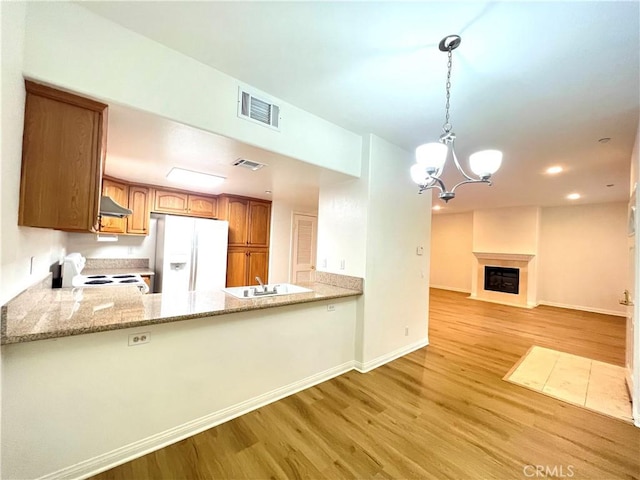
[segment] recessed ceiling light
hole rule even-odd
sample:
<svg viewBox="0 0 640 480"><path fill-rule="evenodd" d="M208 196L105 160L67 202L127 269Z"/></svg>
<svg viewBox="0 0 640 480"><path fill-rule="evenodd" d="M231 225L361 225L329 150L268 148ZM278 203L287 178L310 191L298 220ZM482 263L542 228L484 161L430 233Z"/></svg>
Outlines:
<svg viewBox="0 0 640 480"><path fill-rule="evenodd" d="M546 173L552 175L560 173L564 170L563 169L561 166L553 166L546 169Z"/></svg>
<svg viewBox="0 0 640 480"><path fill-rule="evenodd" d="M598 140L599 143L605 144L610 142L611 140L611 138L609 137L603 137Z"/></svg>
<svg viewBox="0 0 640 480"><path fill-rule="evenodd" d="M224 177L174 167L166 176L167 179L174 182L188 185L204 187L214 187L224 182L226 178Z"/></svg>
<svg viewBox="0 0 640 480"><path fill-rule="evenodd" d="M437 211L441 210L442 207L440 205L436 205L432 207L432 210Z"/></svg>
<svg viewBox="0 0 640 480"><path fill-rule="evenodd" d="M270 190L265 190L265 194L272 194L272 191Z"/></svg>
<svg viewBox="0 0 640 480"><path fill-rule="evenodd" d="M568 195L567 196L566 198L570 200L576 200L582 197L581 196L579 193L572 193Z"/></svg>

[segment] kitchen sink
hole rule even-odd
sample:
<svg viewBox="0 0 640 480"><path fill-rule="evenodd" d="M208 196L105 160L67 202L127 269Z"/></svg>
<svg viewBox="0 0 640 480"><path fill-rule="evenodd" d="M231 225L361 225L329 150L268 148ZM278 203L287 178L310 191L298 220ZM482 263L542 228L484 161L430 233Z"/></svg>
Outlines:
<svg viewBox="0 0 640 480"><path fill-rule="evenodd" d="M255 298L303 293L312 292L310 289L291 284L275 284L271 285L265 285L264 289L260 286L248 286L224 288L222 291L235 297L240 298Z"/></svg>

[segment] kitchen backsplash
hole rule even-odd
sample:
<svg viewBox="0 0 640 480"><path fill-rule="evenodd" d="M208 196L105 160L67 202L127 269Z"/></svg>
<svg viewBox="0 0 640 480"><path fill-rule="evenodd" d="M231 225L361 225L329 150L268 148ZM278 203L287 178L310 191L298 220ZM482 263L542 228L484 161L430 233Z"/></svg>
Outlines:
<svg viewBox="0 0 640 480"><path fill-rule="evenodd" d="M66 253L78 252L87 258L96 259L121 259L125 258L134 259L146 258L149 259L149 268L155 269L156 232L157 221L153 217L149 224L149 236L120 235L117 242L96 242L96 235L87 233L71 233L67 234L66 247Z"/></svg>
<svg viewBox="0 0 640 480"><path fill-rule="evenodd" d="M325 272L316 271L315 281L317 282L348 289L363 291L363 278Z"/></svg>
<svg viewBox="0 0 640 480"><path fill-rule="evenodd" d="M106 269L129 268L144 269L149 267L149 258L87 258L86 261L85 269Z"/></svg>

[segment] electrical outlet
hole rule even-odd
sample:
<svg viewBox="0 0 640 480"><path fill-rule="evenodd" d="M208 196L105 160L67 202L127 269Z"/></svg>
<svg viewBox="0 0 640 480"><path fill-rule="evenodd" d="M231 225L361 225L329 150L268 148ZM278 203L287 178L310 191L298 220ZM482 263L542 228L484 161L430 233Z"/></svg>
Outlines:
<svg viewBox="0 0 640 480"><path fill-rule="evenodd" d="M35 256L31 256L30 259L30 268L29 275L32 275L33 273L33 268Z"/></svg>
<svg viewBox="0 0 640 480"><path fill-rule="evenodd" d="M128 337L128 346L134 346L149 343L150 341L150 332L141 332L143 333L130 334Z"/></svg>
<svg viewBox="0 0 640 480"><path fill-rule="evenodd" d="M405 336L408 336L409 334L409 328L407 325L405 328Z"/></svg>
<svg viewBox="0 0 640 480"><path fill-rule="evenodd" d="M334 312L335 310L335 306L334 304L331 304L327 305L327 311L330 312Z"/></svg>
<svg viewBox="0 0 640 480"><path fill-rule="evenodd" d="M327 268L328 261L327 258L324 258L322 261L322 268Z"/></svg>
<svg viewBox="0 0 640 480"><path fill-rule="evenodd" d="M345 259L341 260L340 265L340 269L343 270L345 269L345 260L343 260Z"/></svg>

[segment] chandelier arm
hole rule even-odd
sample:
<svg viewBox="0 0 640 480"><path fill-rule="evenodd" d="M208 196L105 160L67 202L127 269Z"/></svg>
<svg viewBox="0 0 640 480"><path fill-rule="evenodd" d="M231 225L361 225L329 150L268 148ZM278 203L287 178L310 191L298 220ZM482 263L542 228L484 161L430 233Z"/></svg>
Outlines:
<svg viewBox="0 0 640 480"><path fill-rule="evenodd" d="M432 180L435 180L436 183L429 185L421 185L420 188L420 192L438 187L439 188L441 192L446 192L446 187L443 182L442 180L437 177L431 177Z"/></svg>
<svg viewBox="0 0 640 480"><path fill-rule="evenodd" d="M465 184L476 183L486 183L490 185L491 187L492 183L489 179L470 179L458 183L451 189L450 193L454 193L457 187L458 187Z"/></svg>
<svg viewBox="0 0 640 480"><path fill-rule="evenodd" d="M455 165L460 174L468 180L464 182L461 183L465 183L476 182L481 181L481 179L475 179L471 177L464 171L457 158L456 152L455 151L455 147L454 140L450 140L450 142L451 148L450 148L454 162Z"/></svg>

